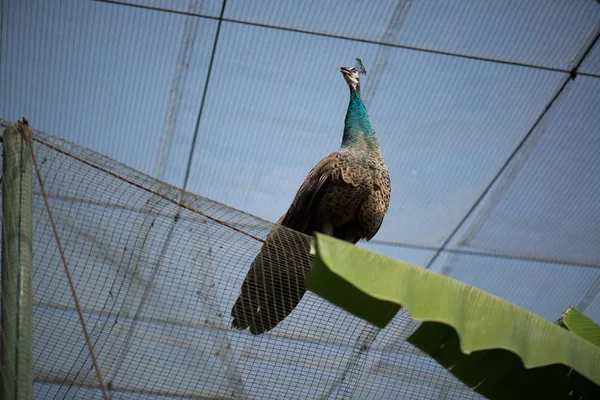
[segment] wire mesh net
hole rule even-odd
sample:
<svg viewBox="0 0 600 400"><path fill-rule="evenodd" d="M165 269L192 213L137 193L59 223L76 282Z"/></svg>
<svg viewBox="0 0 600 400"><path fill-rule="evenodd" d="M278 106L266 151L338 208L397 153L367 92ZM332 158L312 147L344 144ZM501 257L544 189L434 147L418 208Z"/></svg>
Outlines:
<svg viewBox="0 0 600 400"><path fill-rule="evenodd" d="M600 167L597 107L600 89L600 9L596 1L564 2L497 0L477 3L388 0L373 3L230 0L115 0L81 1L0 0L0 118L15 119L27 114L40 129L87 146L167 182L274 221L287 206L310 168L324 155L338 148L347 98L336 67L360 55L370 72L362 94L379 136L395 190L388 213L375 240L358 244L429 268L493 293L553 321L570 303L600 322L599 211L596 202ZM38 132L36 149L60 233L108 389L113 398L468 398L476 396L404 341L416 324L404 313L382 332L302 290L302 280L310 261L307 254L308 237L277 229L264 220L171 187L95 153ZM97 398L101 394L36 182L35 213L35 388L37 398ZM258 333L283 319L275 328L259 336L231 329L231 310L241 293L238 321Z"/></svg>
<svg viewBox="0 0 600 400"><path fill-rule="evenodd" d="M405 340L417 326L404 311L383 331L347 313L309 292L304 294L304 276L310 270L309 237L166 184L94 152L38 131L34 134L34 147L41 175L92 344L108 395L115 399L162 398L201 399L231 399L398 398L425 399L440 398L467 399L480 397ZM100 388L44 204L40 185L34 180L34 376L35 398L101 398ZM256 332L269 331L260 335L232 328L232 308L239 296L237 313L233 313L241 326Z"/></svg>

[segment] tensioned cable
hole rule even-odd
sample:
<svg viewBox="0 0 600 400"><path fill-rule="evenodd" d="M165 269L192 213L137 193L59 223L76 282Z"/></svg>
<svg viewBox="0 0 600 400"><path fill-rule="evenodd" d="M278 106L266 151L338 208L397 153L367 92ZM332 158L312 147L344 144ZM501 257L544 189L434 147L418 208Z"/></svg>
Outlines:
<svg viewBox="0 0 600 400"><path fill-rule="evenodd" d="M520 151L543 119L567 86L570 80L576 77L571 75L566 78L561 86L540 114L527 133L505 161L502 166L491 180L483 191L467 212L453 230L448 236L440 247L429 261L425 268L429 269L451 241L475 210L510 164L515 157ZM576 71L585 59L600 37L600 28L581 57L574 69Z"/></svg>
<svg viewBox="0 0 600 400"><path fill-rule="evenodd" d="M220 17L168 9L164 8L130 3L114 0L93 0L98 2L125 6L175 14L205 18L219 21L219 28L221 22L228 22L252 26L313 35L330 38L339 39L403 49L467 59L522 67L555 72L568 73L573 77L578 75L591 77L600 78L600 74L585 72L577 72L579 65L571 70L551 67L521 62L511 61L452 52L440 50L436 50L413 46L383 42L381 41L313 31L295 28L247 21L223 17L224 3Z"/></svg>
<svg viewBox="0 0 600 400"><path fill-rule="evenodd" d="M481 257L486 257L500 259L507 259L519 261L546 263L560 265L564 265L594 268L600 268L600 264L597 264L575 260L565 260L548 258L532 256L507 254L466 249L461 249L443 248L443 252L466 255ZM441 247L414 244L398 242L394 242L378 240L372 240L366 243L390 247L394 247L424 251L437 252Z"/></svg>
<svg viewBox="0 0 600 400"><path fill-rule="evenodd" d="M196 143L198 137L200 124L203 111L207 96L208 88L212 71L221 28L227 0L223 0L221 11L215 37L211 56L203 92L200 106L196 123L192 142L184 179L183 188L186 191L191 169Z"/></svg>

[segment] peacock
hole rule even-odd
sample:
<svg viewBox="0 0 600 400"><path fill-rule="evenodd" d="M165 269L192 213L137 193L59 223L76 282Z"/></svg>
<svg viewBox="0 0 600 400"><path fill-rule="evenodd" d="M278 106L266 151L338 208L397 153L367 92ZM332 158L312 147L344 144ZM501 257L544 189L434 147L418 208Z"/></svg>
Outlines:
<svg viewBox="0 0 600 400"><path fill-rule="evenodd" d="M377 139L361 97L360 86L360 74L367 74L362 63L357 57L357 67L340 67L340 71L350 89L350 97L345 120L345 125L340 149L324 158L312 169L299 189L289 209L273 227L259 253L252 263L241 288L241 292L231 311L233 328L243 330L249 327L251 333L255 335L271 330L295 308L305 293L304 277L310 271L309 240L307 236L294 234L290 229L309 235L320 232L355 244L360 239L370 240L379 230L389 205L391 190L390 178ZM295 256L285 249L296 249Z"/></svg>

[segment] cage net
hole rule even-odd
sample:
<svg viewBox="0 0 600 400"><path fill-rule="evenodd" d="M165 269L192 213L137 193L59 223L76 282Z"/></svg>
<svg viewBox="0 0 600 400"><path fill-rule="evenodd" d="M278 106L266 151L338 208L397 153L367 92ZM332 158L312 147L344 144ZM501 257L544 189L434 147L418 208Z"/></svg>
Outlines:
<svg viewBox="0 0 600 400"><path fill-rule="evenodd" d="M309 237L164 183L99 154L35 130L33 142L36 158L89 336L107 392L112 399L294 399L341 398L473 399L479 396L405 340L418 326L403 310L383 331L308 292L304 293L304 277L310 269ZM34 298L33 374L36 399L101 398L101 391L45 206L40 185L34 177ZM232 329L232 307L239 298L236 319L249 330Z"/></svg>

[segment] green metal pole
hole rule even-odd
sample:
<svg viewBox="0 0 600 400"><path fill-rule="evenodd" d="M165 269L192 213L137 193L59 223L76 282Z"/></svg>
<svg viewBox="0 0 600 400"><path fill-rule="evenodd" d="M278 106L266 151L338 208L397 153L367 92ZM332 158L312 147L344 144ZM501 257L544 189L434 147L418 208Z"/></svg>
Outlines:
<svg viewBox="0 0 600 400"><path fill-rule="evenodd" d="M6 129L3 138L4 145L2 191L2 236L1 341L1 399L6 400L29 400L33 398L32 363L32 325L33 315L32 300L33 296L32 277L33 262L32 251L33 214L32 191L33 178L30 145L31 131L28 126L27 119Z"/></svg>

